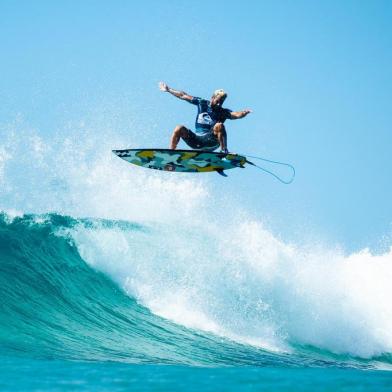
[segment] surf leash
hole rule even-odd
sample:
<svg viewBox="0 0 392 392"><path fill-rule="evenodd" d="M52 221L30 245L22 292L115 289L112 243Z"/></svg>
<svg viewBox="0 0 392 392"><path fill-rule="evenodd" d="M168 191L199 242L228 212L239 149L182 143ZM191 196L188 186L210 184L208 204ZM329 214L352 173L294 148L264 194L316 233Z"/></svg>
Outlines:
<svg viewBox="0 0 392 392"><path fill-rule="evenodd" d="M294 180L296 173L294 166L290 164L278 161L276 161L260 157L244 154L240 154L247 158L245 162L269 174L275 178L282 183L287 185L292 183ZM249 162L248 158L255 159L265 162L277 165L288 167L292 172L291 178L288 180L286 180L281 177L275 173L250 161Z"/></svg>

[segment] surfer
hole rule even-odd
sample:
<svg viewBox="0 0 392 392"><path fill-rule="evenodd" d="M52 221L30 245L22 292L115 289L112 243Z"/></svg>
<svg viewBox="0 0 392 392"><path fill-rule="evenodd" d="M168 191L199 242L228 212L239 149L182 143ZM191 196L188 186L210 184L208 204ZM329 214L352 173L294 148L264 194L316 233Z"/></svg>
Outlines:
<svg viewBox="0 0 392 392"><path fill-rule="evenodd" d="M249 114L251 110L247 109L240 111L232 111L221 106L227 97L227 93L221 89L216 90L213 94L210 101L198 97L194 97L182 91L178 91L171 88L163 82L159 82L159 87L161 91L168 92L176 97L189 102L197 106L198 111L195 123L195 133L183 125L177 125L174 130L171 139L170 149L176 149L178 143L181 137L191 148L213 151L220 147L221 151L227 153L227 135L224 123L226 119L233 120L243 118Z"/></svg>

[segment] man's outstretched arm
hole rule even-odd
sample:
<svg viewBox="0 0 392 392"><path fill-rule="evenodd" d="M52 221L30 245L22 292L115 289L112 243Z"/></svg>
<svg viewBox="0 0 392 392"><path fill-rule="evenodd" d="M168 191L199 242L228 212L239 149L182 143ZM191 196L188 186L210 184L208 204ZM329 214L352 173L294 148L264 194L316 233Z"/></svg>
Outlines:
<svg viewBox="0 0 392 392"><path fill-rule="evenodd" d="M230 117L231 120L239 119L243 118L248 115L248 114L252 112L251 110L247 109L246 109L242 111L231 112Z"/></svg>
<svg viewBox="0 0 392 392"><path fill-rule="evenodd" d="M192 101L193 97L186 93L182 91L178 91L171 88L166 84L164 82L160 82L159 85L160 90L166 92L168 92L174 96L180 99L190 102Z"/></svg>

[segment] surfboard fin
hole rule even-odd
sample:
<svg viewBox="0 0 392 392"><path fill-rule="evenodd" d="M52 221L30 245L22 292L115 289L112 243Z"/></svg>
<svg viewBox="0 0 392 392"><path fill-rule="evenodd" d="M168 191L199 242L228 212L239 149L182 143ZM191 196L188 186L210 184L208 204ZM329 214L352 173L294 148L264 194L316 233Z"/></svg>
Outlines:
<svg viewBox="0 0 392 392"><path fill-rule="evenodd" d="M226 173L223 173L225 172L221 169L217 169L217 171L216 169L217 173L224 177L228 177Z"/></svg>

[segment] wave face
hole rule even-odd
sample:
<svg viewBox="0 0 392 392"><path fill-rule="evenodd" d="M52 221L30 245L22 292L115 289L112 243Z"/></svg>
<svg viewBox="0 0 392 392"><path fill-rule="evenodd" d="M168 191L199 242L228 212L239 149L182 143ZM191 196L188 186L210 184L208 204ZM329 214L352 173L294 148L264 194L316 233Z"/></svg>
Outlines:
<svg viewBox="0 0 392 392"><path fill-rule="evenodd" d="M230 364L342 365L373 366L376 361L390 365L392 349L392 307L388 299L392 297L392 250L376 256L367 250L347 255L338 249L312 244L305 245L290 244L277 237L236 200L215 192L208 177L193 177L134 169L110 154L110 149L130 145L119 137L102 132L96 123L90 129L84 124L70 124L66 130L67 136L59 134L46 140L19 120L0 129L4 134L0 143L0 209L7 212L1 216L0 259L0 288L1 304L0 343L3 350L35 357L206 365Z"/></svg>
<svg viewBox="0 0 392 392"><path fill-rule="evenodd" d="M0 339L3 352L45 358L122 361L137 363L207 365L257 365L302 366L307 365L372 367L371 361L338 356L312 348L291 347L286 340L285 349L273 346L278 338L270 332L275 326L272 309L260 305L256 310L243 308L253 300L252 290L234 293L233 280L242 281L237 271L220 271L218 275L232 275L231 283L225 276L218 282L212 283L218 274L207 279L211 287L199 293L201 277L185 263L180 271L170 264L168 255L161 254L161 267L149 265L156 258L146 259L146 253L154 252L150 239L157 235L157 229L119 221L97 220L79 220L57 215L36 216L28 215L11 219L4 214L0 221L0 282L2 301ZM184 324L215 333L202 332L173 323L154 314L139 302L145 303L156 313L164 313L167 305L166 316ZM253 345L244 344L248 338L239 334L245 329L253 332ZM122 290L107 274L121 280L125 269L124 265L128 266ZM105 254L105 249L117 249L123 256L109 254ZM98 258L105 259L105 273L101 273ZM249 321L257 322L256 313L262 320L257 324L263 328L248 325ZM209 298L209 309L202 309L207 305L197 297ZM112 259L123 260L115 266L109 264ZM81 257L81 253L90 260L88 265ZM230 327L238 332L236 336L230 333ZM221 285L222 292L218 293L217 285ZM247 279L247 285L256 283ZM170 236L171 241L179 240ZM230 339L221 338L226 334ZM247 317L245 321L237 319ZM256 339L256 330L260 339Z"/></svg>

